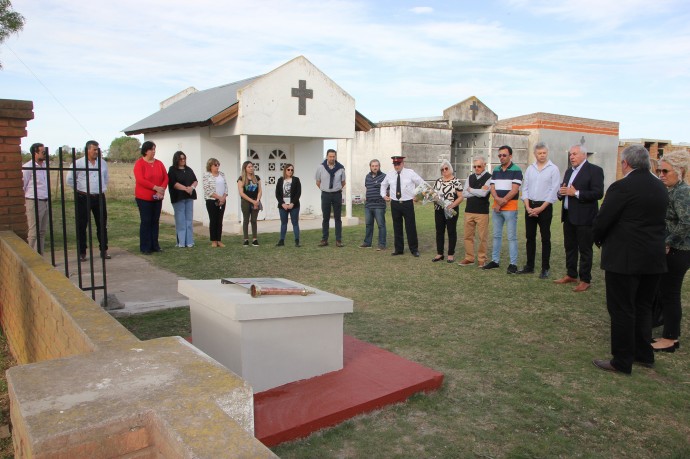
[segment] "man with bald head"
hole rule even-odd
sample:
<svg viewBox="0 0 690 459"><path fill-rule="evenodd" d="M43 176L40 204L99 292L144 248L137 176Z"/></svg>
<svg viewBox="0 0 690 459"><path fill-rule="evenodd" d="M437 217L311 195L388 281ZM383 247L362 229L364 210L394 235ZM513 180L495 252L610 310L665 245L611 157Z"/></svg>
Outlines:
<svg viewBox="0 0 690 459"><path fill-rule="evenodd" d="M563 201L561 218L563 226L567 274L562 278L553 282L560 284L576 283L575 292L583 292L590 288L593 251L592 225L598 211L598 202L604 195L604 176L603 169L587 161L587 151L584 145L572 145L569 151L569 158L570 166L567 170L558 193L558 198Z"/></svg>

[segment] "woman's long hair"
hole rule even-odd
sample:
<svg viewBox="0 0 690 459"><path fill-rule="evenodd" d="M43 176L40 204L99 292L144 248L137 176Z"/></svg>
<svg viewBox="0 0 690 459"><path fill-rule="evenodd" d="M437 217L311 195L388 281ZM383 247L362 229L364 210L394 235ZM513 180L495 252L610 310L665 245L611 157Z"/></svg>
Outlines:
<svg viewBox="0 0 690 459"><path fill-rule="evenodd" d="M291 167L293 168L293 178L294 176L294 167L292 164L288 163L284 166L283 171L283 179L287 179L287 169Z"/></svg>
<svg viewBox="0 0 690 459"><path fill-rule="evenodd" d="M246 186L248 183L247 166L251 164L253 164L253 162L248 160L249 161L245 161L242 165L242 168L241 177L243 185ZM254 174L252 178L252 183L257 183L256 174Z"/></svg>

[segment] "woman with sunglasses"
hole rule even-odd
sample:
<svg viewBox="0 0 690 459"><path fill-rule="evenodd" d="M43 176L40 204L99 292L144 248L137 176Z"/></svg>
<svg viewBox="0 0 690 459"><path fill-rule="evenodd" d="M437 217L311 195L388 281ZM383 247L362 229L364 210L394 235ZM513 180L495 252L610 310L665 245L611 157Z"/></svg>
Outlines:
<svg viewBox="0 0 690 459"><path fill-rule="evenodd" d="M432 263L444 260L445 233L448 233L448 252L447 263L454 263L455 259L454 254L457 241L457 227L458 215L457 211L453 217L447 219L444 208L435 203L435 221L436 235L437 255L432 259ZM449 161L444 159L441 163L441 177L437 179L434 185L434 190L442 197L449 202L447 208L452 209L456 209L463 200L463 189L461 181L454 176L454 172L452 166Z"/></svg>
<svg viewBox="0 0 690 459"><path fill-rule="evenodd" d="M300 206L299 199L301 195L301 184L299 178L294 176L294 166L288 163L283 170L283 175L278 180L275 191L275 195L277 200L281 222L280 238L276 246L284 246L284 242L287 230L288 214L292 224L296 247L300 247L300 240L299 217Z"/></svg>
<svg viewBox="0 0 690 459"><path fill-rule="evenodd" d="M229 188L224 173L219 170L220 162L215 158L210 158L207 162L206 167L206 171L203 176L202 180L207 211L209 216L209 230L211 243L211 247L225 247L221 240L222 236L223 220Z"/></svg>
<svg viewBox="0 0 690 459"><path fill-rule="evenodd" d="M681 293L684 277L690 266L690 186L685 182L690 164L690 153L683 151L673 151L665 154L660 161L657 173L669 192L669 203L666 216L666 258L668 271L662 275L660 283L661 300L663 311L663 331L662 338L655 341L652 345L654 351L673 352L679 347L679 340L682 314L681 301Z"/></svg>
<svg viewBox="0 0 690 459"><path fill-rule="evenodd" d="M173 206L174 212L177 241L176 247L194 247L193 226L193 210L194 202L197 198L196 189L198 181L193 170L187 166L186 155L181 151L177 151L173 156L173 164L168 171L168 185L171 202Z"/></svg>

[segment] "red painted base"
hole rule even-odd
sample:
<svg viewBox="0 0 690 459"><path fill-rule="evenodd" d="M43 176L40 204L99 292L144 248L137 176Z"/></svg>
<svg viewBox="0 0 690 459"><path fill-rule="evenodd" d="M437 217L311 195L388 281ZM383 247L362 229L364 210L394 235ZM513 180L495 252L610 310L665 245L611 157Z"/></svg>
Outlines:
<svg viewBox="0 0 690 459"><path fill-rule="evenodd" d="M255 436L268 447L303 437L323 428L335 425L359 414L377 409L389 404L403 401L416 392L437 390L442 384L444 375L372 345L345 335L344 340L344 369L304 380L294 382L255 394Z"/></svg>

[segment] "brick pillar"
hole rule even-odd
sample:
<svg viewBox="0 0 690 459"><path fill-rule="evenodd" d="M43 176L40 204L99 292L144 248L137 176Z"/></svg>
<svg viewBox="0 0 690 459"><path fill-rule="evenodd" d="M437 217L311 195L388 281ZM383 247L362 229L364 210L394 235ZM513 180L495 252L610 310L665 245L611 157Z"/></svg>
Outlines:
<svg viewBox="0 0 690 459"><path fill-rule="evenodd" d="M26 241L28 228L26 219L24 198L22 183L21 139L27 135L26 129L28 121L34 118L32 101L0 99L0 230L12 230Z"/></svg>

